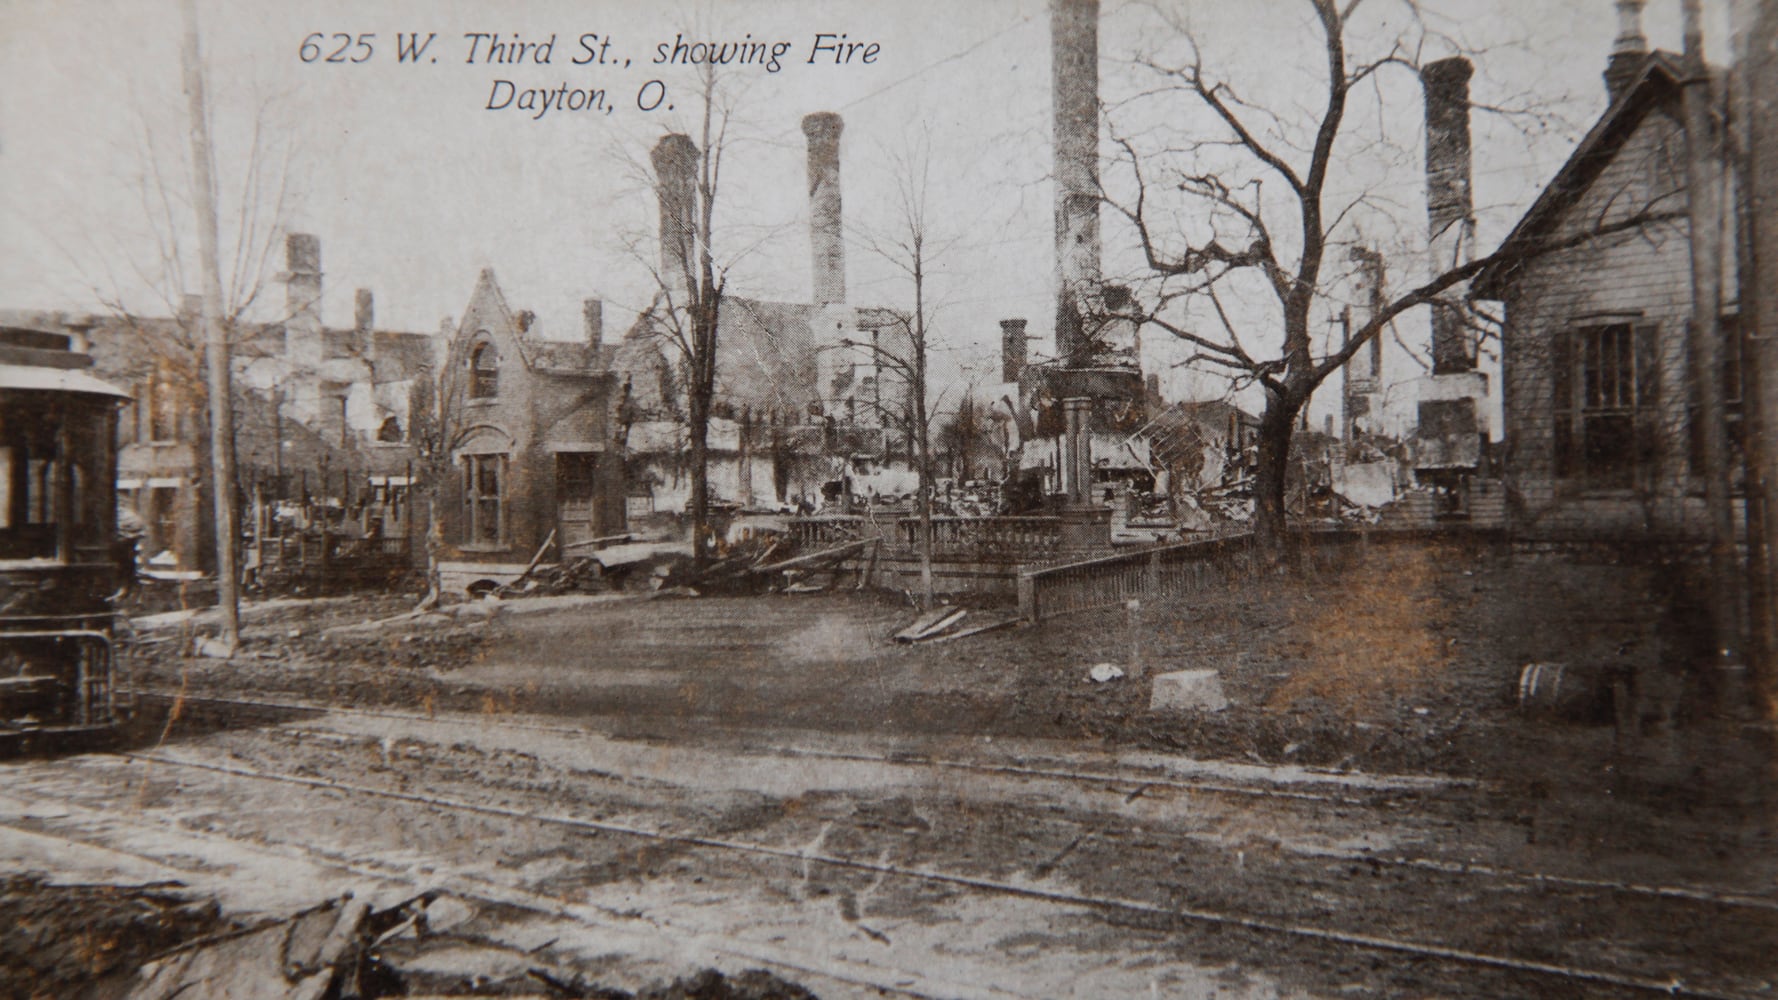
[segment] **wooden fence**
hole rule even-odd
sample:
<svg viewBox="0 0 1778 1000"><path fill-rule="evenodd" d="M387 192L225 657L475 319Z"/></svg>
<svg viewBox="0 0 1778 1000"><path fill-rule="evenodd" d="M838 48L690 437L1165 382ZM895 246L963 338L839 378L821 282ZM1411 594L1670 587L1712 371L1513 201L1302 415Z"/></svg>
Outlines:
<svg viewBox="0 0 1778 1000"><path fill-rule="evenodd" d="M1021 564L1051 562L1065 555L1062 519L1044 516L979 517L935 516L933 520L933 554L936 559ZM879 518L855 515L797 518L790 522L790 532L797 551L809 552L861 539L880 539L892 548L907 552L919 552L921 525L918 517Z"/></svg>
<svg viewBox="0 0 1778 1000"><path fill-rule="evenodd" d="M257 583L270 590L298 589L310 592L335 593L364 588L381 588L397 583L415 572L412 540L405 535L365 537L327 531L316 530L265 538Z"/></svg>
<svg viewBox="0 0 1778 1000"><path fill-rule="evenodd" d="M1054 561L1063 551L1063 524L1060 518L1041 516L967 517L932 517L934 558L983 562L1032 563ZM922 524L918 518L900 518L897 524L899 543L908 550L919 551Z"/></svg>
<svg viewBox="0 0 1778 1000"><path fill-rule="evenodd" d="M1216 539L1157 545L1123 553L1028 570L1019 573L1018 599L1021 615L1033 622L1063 614L1118 606L1131 599L1150 599L1193 592L1251 571L1256 554L1251 534Z"/></svg>

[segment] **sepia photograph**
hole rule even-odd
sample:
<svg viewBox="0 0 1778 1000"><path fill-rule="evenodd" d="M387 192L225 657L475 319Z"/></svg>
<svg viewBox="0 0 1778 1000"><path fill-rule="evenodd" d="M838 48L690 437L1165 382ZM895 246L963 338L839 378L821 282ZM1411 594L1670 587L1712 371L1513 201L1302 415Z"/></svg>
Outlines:
<svg viewBox="0 0 1778 1000"><path fill-rule="evenodd" d="M0 0L0 1000L574 1000L925 1000L1778 997L1778 0L248 0Z"/></svg>

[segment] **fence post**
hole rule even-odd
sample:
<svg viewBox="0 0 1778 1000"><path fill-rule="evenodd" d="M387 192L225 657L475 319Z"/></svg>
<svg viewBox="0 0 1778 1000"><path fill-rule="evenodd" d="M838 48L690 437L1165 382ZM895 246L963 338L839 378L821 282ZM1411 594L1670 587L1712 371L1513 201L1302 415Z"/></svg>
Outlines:
<svg viewBox="0 0 1778 1000"><path fill-rule="evenodd" d="M1145 573L1145 593L1151 600L1160 596L1160 548L1150 550Z"/></svg>
<svg viewBox="0 0 1778 1000"><path fill-rule="evenodd" d="M1035 573L1021 570L1018 575L1017 586L1018 605L1021 617L1033 623L1040 621L1040 611L1037 600Z"/></svg>

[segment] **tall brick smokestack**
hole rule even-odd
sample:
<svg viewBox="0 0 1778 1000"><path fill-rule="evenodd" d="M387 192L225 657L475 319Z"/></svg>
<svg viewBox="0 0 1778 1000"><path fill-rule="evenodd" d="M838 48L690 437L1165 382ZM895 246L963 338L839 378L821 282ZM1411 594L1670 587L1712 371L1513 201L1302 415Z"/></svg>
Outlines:
<svg viewBox="0 0 1778 1000"><path fill-rule="evenodd" d="M696 215L696 178L698 150L688 135L671 133L662 137L651 152L659 211L660 247L660 282L672 295L676 305L687 305L686 294L697 266Z"/></svg>
<svg viewBox="0 0 1778 1000"><path fill-rule="evenodd" d="M354 330L360 333L367 334L374 329L374 294L372 290L367 288L360 288L355 290L354 309Z"/></svg>
<svg viewBox="0 0 1778 1000"><path fill-rule="evenodd" d="M1618 29L1604 75L1609 101L1615 102L1633 80L1637 70L1648 53L1646 37L1642 33L1641 15L1647 0L1616 0Z"/></svg>
<svg viewBox="0 0 1778 1000"><path fill-rule="evenodd" d="M354 320L352 336L353 349L361 356L372 356L375 352L374 319L374 292L367 288L357 288L354 297Z"/></svg>
<svg viewBox="0 0 1778 1000"><path fill-rule="evenodd" d="M597 298L588 298L583 301L583 318L584 334L586 343L596 356L603 346L603 329L602 300Z"/></svg>
<svg viewBox="0 0 1778 1000"><path fill-rule="evenodd" d="M831 112L817 112L802 118L802 128L807 139L807 166L810 197L812 265L813 269L813 302L817 305L844 303L846 299L846 276L842 221L840 162L840 141L844 122L838 114Z"/></svg>
<svg viewBox="0 0 1778 1000"><path fill-rule="evenodd" d="M1098 0L1050 0L1054 118L1055 225L1057 272L1056 344L1059 358L1073 358L1084 346L1083 316L1101 280L1098 162L1099 122L1098 89Z"/></svg>
<svg viewBox="0 0 1778 1000"><path fill-rule="evenodd" d="M1472 198L1469 81L1474 70L1466 58L1454 57L1427 64L1422 70L1425 103L1427 203L1432 274L1437 275L1474 259L1475 223ZM1432 336L1434 375L1472 371L1475 366L1475 352L1458 303L1467 290L1467 282L1449 289L1433 307Z"/></svg>
<svg viewBox="0 0 1778 1000"><path fill-rule="evenodd" d="M319 237L313 234L289 233L286 239L286 261L285 276L287 301L285 327L285 344L287 357L299 364L314 365L323 360L322 324L321 315L322 278Z"/></svg>
<svg viewBox="0 0 1778 1000"><path fill-rule="evenodd" d="M1000 320L1002 332L1002 381L1006 383L1018 382L1024 370L1027 360L1027 336L1026 331L1027 321L1021 318Z"/></svg>

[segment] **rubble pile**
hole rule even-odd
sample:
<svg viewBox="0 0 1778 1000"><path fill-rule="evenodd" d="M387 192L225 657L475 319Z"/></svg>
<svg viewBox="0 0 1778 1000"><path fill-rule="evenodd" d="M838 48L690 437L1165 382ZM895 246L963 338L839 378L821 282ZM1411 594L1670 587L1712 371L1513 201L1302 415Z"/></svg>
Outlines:
<svg viewBox="0 0 1778 1000"><path fill-rule="evenodd" d="M748 970L733 976L727 976L715 969L706 969L692 976L679 978L668 984L651 986L634 993L588 984L578 976L565 980L539 970L531 970L531 977L547 986L554 995L573 1000L818 1000L815 993L762 969Z"/></svg>
<svg viewBox="0 0 1778 1000"><path fill-rule="evenodd" d="M514 995L609 1000L815 1000L815 993L760 968L729 976L712 968L633 992L593 983L580 971L547 965L535 952L518 952L475 931L477 907L451 894L434 890L381 909L349 893L293 914L245 924L223 918L215 901L195 899L175 882L133 886L51 886L35 875L0 879L0 995L27 1000L72 996L111 997L127 1000L365 1000L402 996Z"/></svg>
<svg viewBox="0 0 1778 1000"><path fill-rule="evenodd" d="M74 995L82 985L134 969L150 956L195 939L233 929L214 902L193 898L177 882L127 886L95 885L51 885L34 873L0 877L0 974L1 996L32 999Z"/></svg>
<svg viewBox="0 0 1778 1000"><path fill-rule="evenodd" d="M495 593L503 597L530 596L550 596L580 593L600 593L612 590L612 582L597 559L591 556L582 556L564 560L560 563L540 565L512 583L498 588Z"/></svg>

